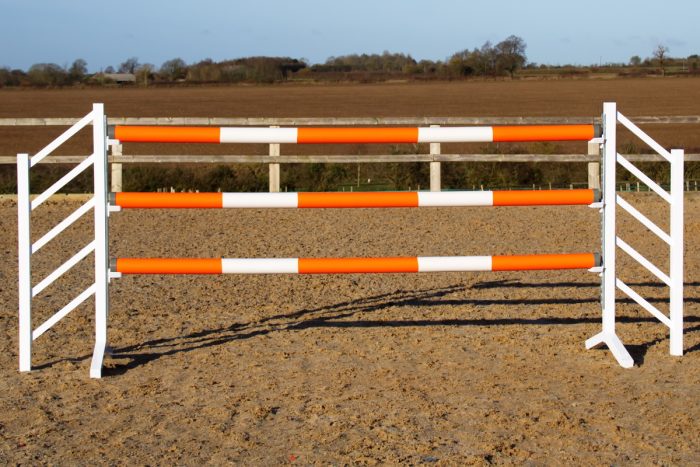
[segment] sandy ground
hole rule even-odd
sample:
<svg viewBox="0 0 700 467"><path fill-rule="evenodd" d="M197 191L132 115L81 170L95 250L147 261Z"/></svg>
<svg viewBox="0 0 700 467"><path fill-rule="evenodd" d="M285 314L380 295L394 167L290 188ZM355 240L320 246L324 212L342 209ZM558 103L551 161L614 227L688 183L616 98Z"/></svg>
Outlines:
<svg viewBox="0 0 700 467"><path fill-rule="evenodd" d="M514 273L469 273L303 276L131 276L115 281L111 289L110 342L114 349L102 381L87 378L93 342L90 300L35 342L34 371L24 375L17 372L16 207L11 197L0 200L1 252L0 329L2 333L0 395L0 461L5 464L191 464L232 462L256 465L285 464L505 464L509 463L691 465L700 460L700 289L699 196L689 193L686 206L686 354L681 358L669 356L667 330L639 307L625 300L619 308L619 333L637 362L633 369L621 369L606 349L585 351L584 340L600 330L599 278L585 271ZM599 251L598 213L585 207L528 208L348 210L126 211L111 217L111 250L116 256L292 257L298 256L453 255ZM89 240L89 224L77 224L37 255L35 283ZM36 325L90 283L88 262L69 273L37 300ZM661 242L622 215L623 237L662 267L667 267ZM622 277L662 309L668 292L620 254ZM78 199L61 197L42 208L33 227L35 239L78 205ZM637 207L665 226L664 206L648 195L630 196Z"/></svg>

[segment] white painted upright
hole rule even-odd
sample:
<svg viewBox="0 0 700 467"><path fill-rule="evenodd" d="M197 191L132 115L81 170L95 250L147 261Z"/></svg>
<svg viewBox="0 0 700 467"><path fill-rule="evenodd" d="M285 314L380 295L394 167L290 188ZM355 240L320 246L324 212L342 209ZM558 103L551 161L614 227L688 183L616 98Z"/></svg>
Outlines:
<svg viewBox="0 0 700 467"><path fill-rule="evenodd" d="M94 214L95 258L95 344L90 371L91 378L101 378L102 364L107 342L107 324L109 299L108 292L108 269L109 265L108 254L107 179L106 126L103 104L93 104L93 119L94 195L95 199Z"/></svg>
<svg viewBox="0 0 700 467"><path fill-rule="evenodd" d="M19 371L31 371L32 324L31 315L32 290L31 283L31 226L30 219L31 209L29 179L30 158L28 154L17 154L18 218L18 255L19 259L18 270L19 287L18 291L19 305Z"/></svg>
<svg viewBox="0 0 700 467"><path fill-rule="evenodd" d="M603 202L603 230L602 234L603 267L603 332L611 335L615 334L616 248L616 168L617 161L616 140L617 111L615 103L604 103L604 129L603 180L604 189Z"/></svg>
<svg viewBox="0 0 700 467"><path fill-rule="evenodd" d="M670 325L670 355L680 356L683 354L683 279L684 231L684 210L683 206L684 200L683 182L684 172L684 150L671 150L671 179L670 234L671 238L670 251Z"/></svg>

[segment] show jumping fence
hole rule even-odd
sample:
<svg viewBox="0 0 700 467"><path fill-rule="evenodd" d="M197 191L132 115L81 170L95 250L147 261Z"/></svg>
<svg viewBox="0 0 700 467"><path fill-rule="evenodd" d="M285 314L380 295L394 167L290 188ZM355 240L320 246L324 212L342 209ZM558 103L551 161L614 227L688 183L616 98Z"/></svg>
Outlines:
<svg viewBox="0 0 700 467"><path fill-rule="evenodd" d="M602 275L602 331L585 342L587 348L606 344L620 365L626 368L633 366L633 360L617 335L615 315L615 292L618 288L670 328L670 354L681 355L683 351L683 176L684 154L682 150L667 151L616 110L615 103L605 103L601 127L592 123L472 127L330 128L280 128L176 127L117 125L108 127L102 104L95 104L91 112L34 156L17 155L18 185L19 270L19 371L31 370L31 343L91 296L95 295L95 344L90 371L90 377L101 378L103 357L107 347L108 283L124 274L208 274L293 273L304 274L437 272L446 271L507 271L585 269ZM108 193L107 170L107 147L127 142L232 142L280 144L384 143L521 141L587 141L590 148L602 148L602 189L524 191L357 193ZM363 258L108 258L108 212L129 208L362 208L456 206L530 206L535 205L587 205L601 210L602 253L542 254L537 255ZM93 153L33 200L30 196L29 171L76 133L91 123L93 128ZM94 196L35 242L31 244L31 213L91 165L94 173ZM94 215L94 240L36 285L32 285L31 272L32 256L91 209ZM37 328L32 328L32 299L91 253L95 260L94 282ZM670 232L666 233L616 193L616 168L618 163L670 204ZM671 164L671 190L667 192L617 152L616 130L619 122ZM669 316L665 315L616 276L616 254L618 246L670 288ZM616 206L628 212L669 246L670 268L668 273L662 271L618 236L616 229Z"/></svg>

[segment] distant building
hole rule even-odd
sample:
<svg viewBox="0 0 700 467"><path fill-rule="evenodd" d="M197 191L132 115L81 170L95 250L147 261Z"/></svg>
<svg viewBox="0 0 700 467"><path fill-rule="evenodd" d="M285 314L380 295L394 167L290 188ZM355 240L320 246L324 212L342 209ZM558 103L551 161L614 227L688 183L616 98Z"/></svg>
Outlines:
<svg viewBox="0 0 700 467"><path fill-rule="evenodd" d="M136 76L131 73L103 73L102 76L104 79L108 79L113 81L118 84L136 83Z"/></svg>

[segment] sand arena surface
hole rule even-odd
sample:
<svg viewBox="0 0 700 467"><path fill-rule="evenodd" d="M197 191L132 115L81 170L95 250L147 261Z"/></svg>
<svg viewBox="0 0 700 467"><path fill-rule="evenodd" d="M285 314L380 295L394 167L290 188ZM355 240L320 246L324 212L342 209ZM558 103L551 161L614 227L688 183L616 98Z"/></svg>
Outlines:
<svg viewBox="0 0 700 467"><path fill-rule="evenodd" d="M607 350L584 350L584 340L600 330L599 277L585 271L514 273L460 273L305 276L131 276L116 280L110 288L111 308L109 338L116 354L107 360L102 381L87 378L93 342L90 300L35 342L34 363L38 370L23 375L17 371L17 309L16 202L9 196L0 201L2 240L1 292L0 460L4 463L137 463L354 464L397 463L480 464L495 463L694 464L700 457L698 386L700 382L700 255L698 211L700 196L686 195L686 356L670 357L666 328L629 300L619 306L619 332L638 365L623 371ZM599 213L586 207L323 210L133 210L115 214L110 218L111 251L118 256L250 257L448 255L586 252L599 250ZM89 241L89 223L83 221L37 254L35 283ZM59 280L38 299L35 326L89 284L89 261ZM663 243L622 215L622 237L665 269ZM620 253L622 277L663 310L666 290ZM58 197L41 208L34 227L34 240L79 205L79 199ZM663 203L648 195L628 195L637 207L665 227L669 221Z"/></svg>

